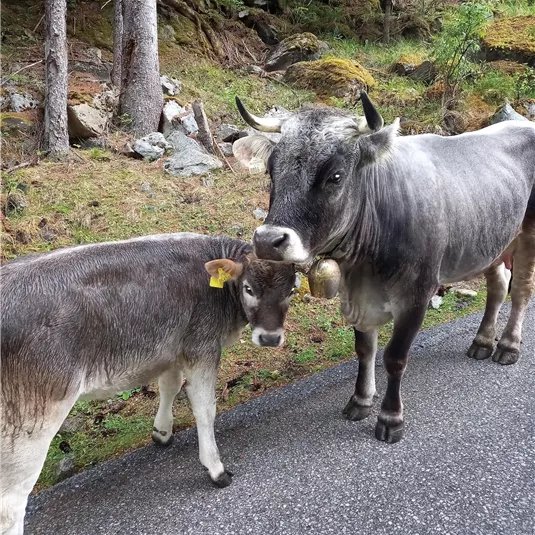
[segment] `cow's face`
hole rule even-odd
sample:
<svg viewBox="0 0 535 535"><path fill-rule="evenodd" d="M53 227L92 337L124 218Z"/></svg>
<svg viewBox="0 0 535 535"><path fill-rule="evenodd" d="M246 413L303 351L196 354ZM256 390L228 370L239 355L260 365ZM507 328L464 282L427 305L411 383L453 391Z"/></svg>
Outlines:
<svg viewBox="0 0 535 535"><path fill-rule="evenodd" d="M215 278L221 275L221 270L237 282L240 299L243 309L252 329L252 340L256 345L276 347L282 345L284 341L284 323L291 299L294 293L296 277L295 266L291 264L258 259L251 254L236 262L228 259L216 260L206 264L207 271Z"/></svg>
<svg viewBox="0 0 535 535"><path fill-rule="evenodd" d="M306 109L280 121L279 129L282 134L280 142L276 144L259 135L242 138L235 143L233 149L237 157L243 162L260 157L266 162L271 181L270 210L264 224L257 229L254 236L255 253L261 258L305 264L312 260L315 255L329 252L341 242L354 221L356 201L359 191L356 169L372 152L373 145L362 140L378 134L364 135L381 130L384 122L364 93L363 102L366 117L356 118L339 110L331 108ZM266 120L251 116L239 102L240 111L247 122L256 128L271 131L276 131L276 119L271 118Z"/></svg>

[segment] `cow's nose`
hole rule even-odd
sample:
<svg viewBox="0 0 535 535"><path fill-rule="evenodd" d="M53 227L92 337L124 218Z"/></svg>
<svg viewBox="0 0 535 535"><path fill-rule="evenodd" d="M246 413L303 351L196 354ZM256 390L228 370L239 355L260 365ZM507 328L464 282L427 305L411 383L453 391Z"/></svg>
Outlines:
<svg viewBox="0 0 535 535"><path fill-rule="evenodd" d="M277 347L280 345L281 341L281 335L279 334L266 334L268 333L259 335L259 341L261 346L270 347Z"/></svg>
<svg viewBox="0 0 535 535"><path fill-rule="evenodd" d="M256 255L260 258L271 260L283 260L282 249L283 247L288 244L289 239L289 235L277 228L271 228L267 226L260 226L254 234L253 242Z"/></svg>

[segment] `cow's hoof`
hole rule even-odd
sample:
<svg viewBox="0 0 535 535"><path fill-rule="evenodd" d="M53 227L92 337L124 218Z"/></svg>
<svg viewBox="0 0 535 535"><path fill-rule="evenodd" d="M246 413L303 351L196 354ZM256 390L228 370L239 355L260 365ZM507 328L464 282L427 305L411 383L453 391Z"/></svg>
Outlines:
<svg viewBox="0 0 535 535"><path fill-rule="evenodd" d="M346 418L351 421L357 421L362 420L368 417L372 413L373 406L363 406L359 405L354 401L352 397L343 410L343 413Z"/></svg>
<svg viewBox="0 0 535 535"><path fill-rule="evenodd" d="M210 478L212 479L211 480L216 487L220 488L224 488L229 486L232 482L232 478L233 474L229 471L225 471L219 476L215 479Z"/></svg>
<svg viewBox="0 0 535 535"><path fill-rule="evenodd" d="M378 420L376 426L375 431L375 435L376 439L389 443L394 443L399 442L402 438L404 434L404 425L403 421L398 424L388 424Z"/></svg>
<svg viewBox="0 0 535 535"><path fill-rule="evenodd" d="M173 442L174 436L171 432L160 431L154 427L152 434L152 439L155 444L162 447L166 447L170 446Z"/></svg>
<svg viewBox="0 0 535 535"><path fill-rule="evenodd" d="M493 351L493 347L486 347L475 344L477 343L472 343L471 347L468 349L467 354L468 357L473 358L477 360L483 360L491 357Z"/></svg>
<svg viewBox="0 0 535 535"><path fill-rule="evenodd" d="M515 363L518 361L520 354L520 350L508 350L497 348L492 357L493 361L499 363L503 365L510 365Z"/></svg>

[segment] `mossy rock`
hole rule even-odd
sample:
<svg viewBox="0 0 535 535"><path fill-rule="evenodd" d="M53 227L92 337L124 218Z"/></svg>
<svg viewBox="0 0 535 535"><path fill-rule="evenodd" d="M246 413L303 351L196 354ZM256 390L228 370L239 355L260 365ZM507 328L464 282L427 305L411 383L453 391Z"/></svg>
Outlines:
<svg viewBox="0 0 535 535"><path fill-rule="evenodd" d="M327 44L320 40L312 33L305 32L293 35L283 40L272 50L267 59L264 68L267 71L283 70L298 62L318 60L329 48Z"/></svg>
<svg viewBox="0 0 535 535"><path fill-rule="evenodd" d="M285 75L286 80L299 88L312 90L322 97L331 97L357 99L361 90L366 90L376 85L374 78L366 69L359 64L350 60L335 58L328 58L310 62L303 62L297 63L288 68Z"/></svg>
<svg viewBox="0 0 535 535"><path fill-rule="evenodd" d="M487 61L498 60L509 60L527 64L535 67L535 16L519 16L515 17L507 18L497 20L488 26L482 41L486 56Z"/></svg>
<svg viewBox="0 0 535 535"><path fill-rule="evenodd" d="M22 133L33 133L35 125L31 112L7 112L9 113L2 112L0 117L0 123L2 132L12 135Z"/></svg>

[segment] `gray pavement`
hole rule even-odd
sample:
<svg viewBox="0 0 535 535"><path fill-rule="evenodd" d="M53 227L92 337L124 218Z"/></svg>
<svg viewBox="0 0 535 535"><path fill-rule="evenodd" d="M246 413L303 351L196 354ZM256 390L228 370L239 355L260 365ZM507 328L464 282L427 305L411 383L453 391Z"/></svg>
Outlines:
<svg viewBox="0 0 535 535"><path fill-rule="evenodd" d="M463 356L477 329L480 313L420 334L416 341L402 387L407 432L400 444L386 445L373 438L377 410L365 422L347 422L340 413L353 390L357 362L344 364L267 394L220 416L216 423L217 438L224 464L235 474L233 484L225 489L213 488L198 461L195 429L179 433L169 450L149 446L74 477L30 499L26 535L197 534L326 534L377 535L382 534L535 535L535 302L533 298L525 324L522 357L516 365L504 367L489 360L476 361ZM378 392L382 397L386 382L383 368L377 370ZM502 312L500 324L506 319Z"/></svg>

